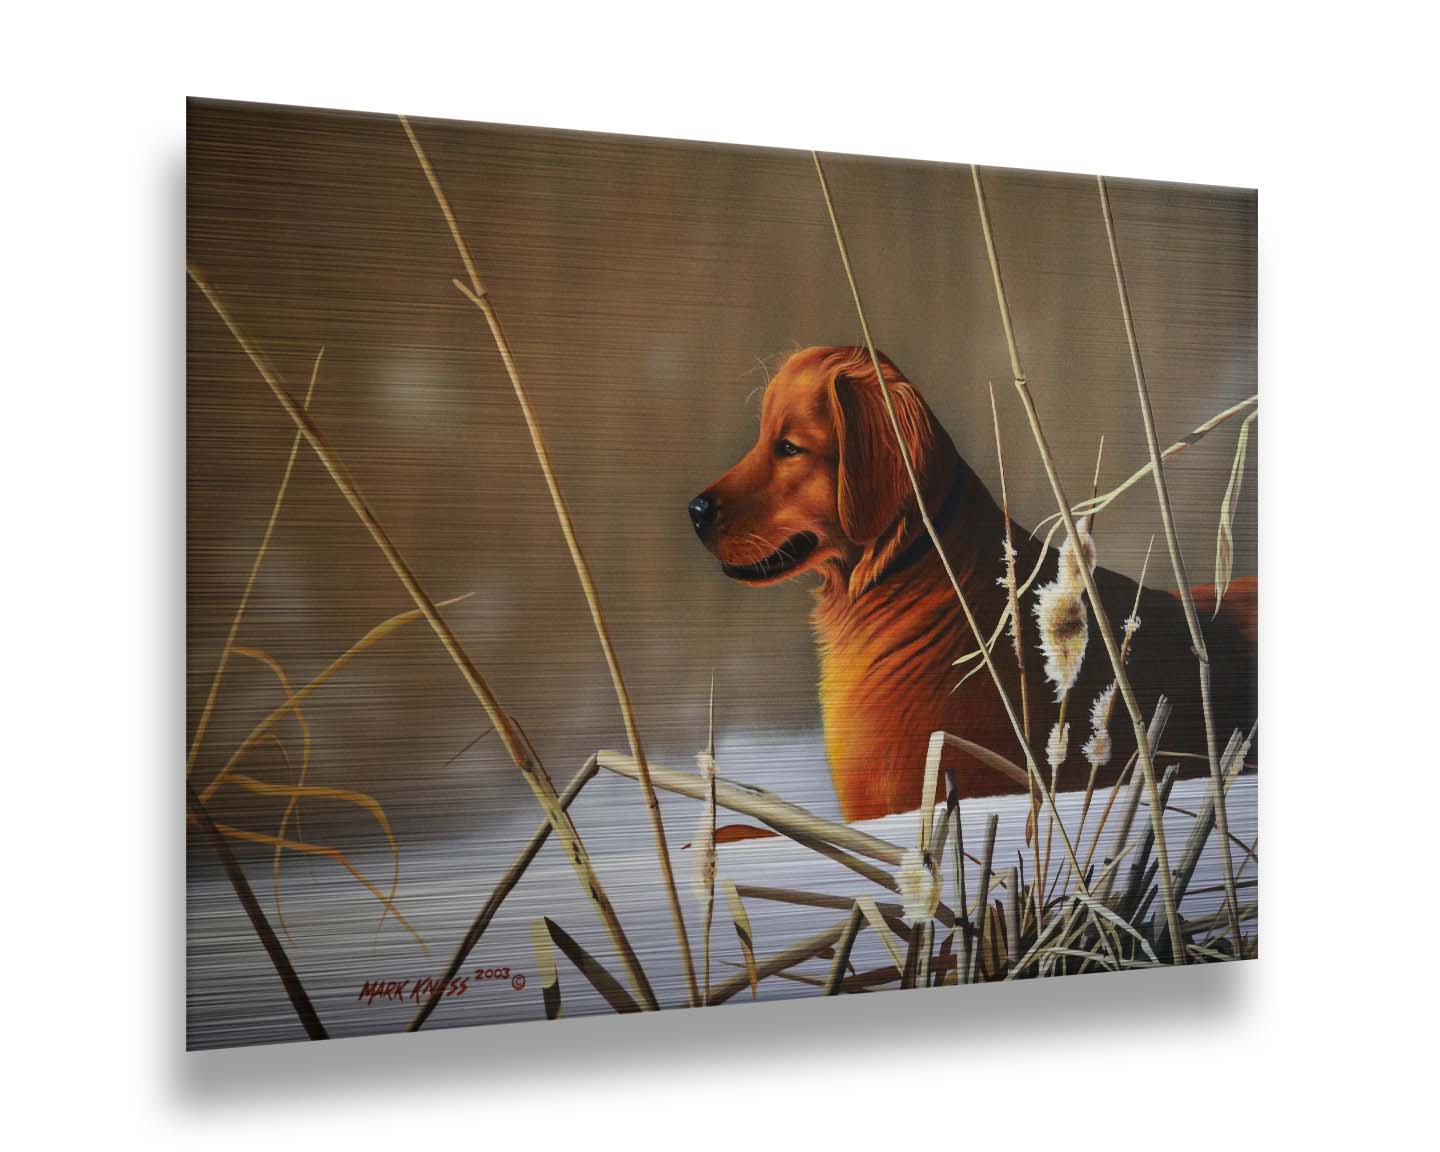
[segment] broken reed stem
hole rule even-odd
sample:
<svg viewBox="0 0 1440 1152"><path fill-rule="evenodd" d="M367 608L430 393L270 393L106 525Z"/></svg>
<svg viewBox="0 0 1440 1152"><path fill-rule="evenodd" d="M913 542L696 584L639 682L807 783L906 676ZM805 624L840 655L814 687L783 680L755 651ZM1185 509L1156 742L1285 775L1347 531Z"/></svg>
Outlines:
<svg viewBox="0 0 1440 1152"><path fill-rule="evenodd" d="M1163 829L1163 812L1158 802L1158 791L1144 717L1122 661L1114 633L1088 565L1082 562L1078 567L1121 692L1132 720L1146 792L1151 802L1151 816L1156 832L1156 850L1160 865L1160 884L1163 907L1178 963L1184 964L1184 946L1174 901ZM971 165L971 173L988 257L1017 392L1025 411L1068 535L1078 554L1085 555L1075 521L1020 361L978 167ZM1083 875L1071 852L1077 885L1083 885Z"/></svg>
<svg viewBox="0 0 1440 1152"><path fill-rule="evenodd" d="M854 904L838 942L835 946L832 964L828 977L822 991L822 995L829 996L838 994L843 984L844 974L854 943L863 920L863 914L859 905Z"/></svg>
<svg viewBox="0 0 1440 1152"><path fill-rule="evenodd" d="M957 983L964 983L968 980L973 931L968 911L964 863L963 825L959 802L958 774L952 766L949 775L953 817L955 824L954 851L955 886L956 904L955 909L956 919L955 930L961 934L959 952L957 956Z"/></svg>
<svg viewBox="0 0 1440 1152"><path fill-rule="evenodd" d="M753 899L844 911L857 904L857 898L766 886L740 884L735 886L736 894L743 899ZM903 905L891 902L879 903L871 902L883 921L901 938L909 940L909 926L904 917ZM943 927L950 928L956 924L954 913L941 902L936 909L934 917Z"/></svg>
<svg viewBox="0 0 1440 1152"><path fill-rule="evenodd" d="M1007 894L1005 919L1006 933L1006 953L1009 966L1012 971L1020 956L1020 918L1021 888L1018 869L1012 866L1007 873Z"/></svg>
<svg viewBox="0 0 1440 1152"><path fill-rule="evenodd" d="M1068 858L1075 863L1074 847L1058 816L1053 793L1046 788L1015 708L995 666L988 646L930 516L907 443L901 432L888 385L885 380L873 342L826 176L818 154L812 150L812 156L842 264L856 309L864 340L875 372L896 444L915 498L919 514L950 582L985 665L990 674L1014 732L1024 751L1027 770L1042 793L1058 823ZM1076 863L1077 884L1085 888Z"/></svg>
<svg viewBox="0 0 1440 1152"><path fill-rule="evenodd" d="M639 766L642 792L648 810L670 911L674 924L692 1005L698 1007L702 1002L670 858L658 800L650 779L637 723L589 566L575 534L573 521L550 460L548 449L504 331L441 185L418 138L405 116L398 117L448 226L470 281L468 286L457 279L453 283L483 314L514 390L604 654L633 757Z"/></svg>
<svg viewBox="0 0 1440 1152"><path fill-rule="evenodd" d="M344 465L330 448L307 413L298 407L259 351L234 321L223 303L195 269L187 266L187 271L326 468L347 502L361 521L483 707L563 845L581 884L594 904L645 1008L658 1011L658 1005L637 957L598 878L576 828L560 804L554 785L532 748L528 746L414 574L372 512Z"/></svg>
<svg viewBox="0 0 1440 1152"><path fill-rule="evenodd" d="M1213 714L1210 661L1174 522L1173 509L1164 471L1153 408L1136 335L1124 272L1120 257L1107 185L1102 175L1096 175L1097 186L1146 437L1158 502L1174 574L1198 665L1206 742L1215 808L1215 824L1219 835L1221 860L1227 907L1236 955L1240 954L1241 940L1234 881L1234 871L1228 836L1228 822ZM1176 941L1177 950L1183 947Z"/></svg>
<svg viewBox="0 0 1440 1152"><path fill-rule="evenodd" d="M550 836L551 826L548 819L542 821L522 850L494 888L453 955L442 977L434 986L429 996L407 1026L406 1031L413 1032L420 1029L437 1006L450 982L456 976L513 889ZM599 770L596 758L592 754L559 798L560 807L567 810L586 784L597 775Z"/></svg>
<svg viewBox="0 0 1440 1152"><path fill-rule="evenodd" d="M187 775L192 771L217 699L219 689L256 581L268 549L288 488L289 483L303 438L298 429L294 435L289 453L269 516L228 631L196 729L187 758L186 769ZM323 345L316 356L303 406L308 411L318 377L318 370L325 351Z"/></svg>
<svg viewBox="0 0 1440 1152"><path fill-rule="evenodd" d="M221 863L254 929L279 976L289 999L310 1040L327 1040L328 1035L321 1021L281 943L266 918L255 895L221 832L187 779L186 784L187 806L210 840L213 851Z"/></svg>
<svg viewBox="0 0 1440 1152"><path fill-rule="evenodd" d="M834 946L845 932L850 921L849 916L844 922L799 942L787 949L758 963L756 970L756 981L767 978L805 961ZM751 985L751 978L748 972L743 971L731 979L719 985L710 996L707 1002L712 1006L722 1003Z"/></svg>
<svg viewBox="0 0 1440 1152"><path fill-rule="evenodd" d="M994 850L998 826L998 813L990 813L987 823L978 887L974 956L974 966L966 983L976 983L982 961L990 884ZM968 908L963 911L968 920L970 916Z"/></svg>
<svg viewBox="0 0 1440 1152"><path fill-rule="evenodd" d="M1161 454L1161 461L1168 461L1203 439L1216 428L1258 404L1258 395L1249 397L1221 411L1166 448ZM1153 467L1149 462L1136 470L1119 485L1105 493L1075 505L1072 509L1073 514L1079 516L1102 511L1133 486L1152 473ZM1061 517L1057 512L1045 516L1035 527L1032 534L1037 533L1053 520L1057 527Z"/></svg>
<svg viewBox="0 0 1440 1152"><path fill-rule="evenodd" d="M716 776L717 805L759 820L783 835L802 841L818 840L896 868L900 867L905 849L857 828L829 821L762 789ZM702 802L707 793L705 783L697 774L671 769L658 764L650 764L650 770L657 787ZM596 754L600 768L631 779L638 779L638 768L633 759L618 751L602 750Z"/></svg>

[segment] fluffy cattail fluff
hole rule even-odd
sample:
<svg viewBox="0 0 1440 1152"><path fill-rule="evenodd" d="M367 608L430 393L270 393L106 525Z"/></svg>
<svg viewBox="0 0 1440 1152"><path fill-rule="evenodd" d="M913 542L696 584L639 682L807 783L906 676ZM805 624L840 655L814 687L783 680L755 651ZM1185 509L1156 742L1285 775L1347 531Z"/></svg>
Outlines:
<svg viewBox="0 0 1440 1152"><path fill-rule="evenodd" d="M1057 580L1037 590L1037 602L1034 609L1039 631L1041 650L1045 657L1045 674L1055 687L1057 700L1062 699L1077 680L1088 642L1089 617L1084 598L1084 581L1080 565L1080 554L1092 572L1095 565L1095 545L1088 531L1088 518L1077 522L1077 534L1082 544L1079 555L1068 537L1060 548Z"/></svg>
<svg viewBox="0 0 1440 1152"><path fill-rule="evenodd" d="M930 919L938 906L942 881L938 868L928 864L918 848L910 848L904 853L897 878L903 905L903 915L911 924Z"/></svg>
<svg viewBox="0 0 1440 1152"><path fill-rule="evenodd" d="M697 755L697 763L706 787L706 803L700 826L694 838L695 855L694 860L694 886L701 904L707 907L713 898L716 869L715 825L716 811L714 796L714 784L716 773L716 759L708 753L702 752Z"/></svg>
<svg viewBox="0 0 1440 1152"><path fill-rule="evenodd" d="M1082 748L1083 754L1093 769L1098 770L1109 763L1113 750L1109 728L1117 687L1114 681L1098 695L1092 705L1090 716L1092 734Z"/></svg>
<svg viewBox="0 0 1440 1152"><path fill-rule="evenodd" d="M1052 728L1047 744L1047 760L1053 772L1058 772L1059 767L1064 763L1068 751L1069 729L1069 722L1062 725L1057 722Z"/></svg>
<svg viewBox="0 0 1440 1152"><path fill-rule="evenodd" d="M1123 624L1123 630L1126 637L1131 638L1141 628L1141 620L1137 614L1132 613L1125 620Z"/></svg>

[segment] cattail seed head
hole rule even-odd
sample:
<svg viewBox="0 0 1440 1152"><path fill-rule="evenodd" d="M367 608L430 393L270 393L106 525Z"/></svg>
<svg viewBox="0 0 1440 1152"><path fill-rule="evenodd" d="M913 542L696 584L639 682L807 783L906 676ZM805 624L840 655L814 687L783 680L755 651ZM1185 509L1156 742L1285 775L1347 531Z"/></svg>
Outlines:
<svg viewBox="0 0 1440 1152"><path fill-rule="evenodd" d="M1069 722L1062 725L1057 722L1052 728L1047 744L1047 760L1054 773L1064 762L1068 751L1069 729Z"/></svg>
<svg viewBox="0 0 1440 1152"><path fill-rule="evenodd" d="M1063 698L1077 680L1088 642L1089 616L1084 600L1084 581L1080 566L1080 554L1093 572L1096 557L1094 542L1088 531L1088 520L1083 519L1076 524L1080 547L1078 553L1068 536L1060 549L1057 579L1037 590L1037 600L1034 610L1040 637L1040 646L1045 659L1045 675L1055 687L1057 700Z"/></svg>
<svg viewBox="0 0 1440 1152"><path fill-rule="evenodd" d="M1109 728L1117 687L1114 681L1098 695L1092 705L1090 716L1092 731L1090 737L1082 748L1082 752L1092 768L1097 770L1108 764L1113 753L1113 748Z"/></svg>

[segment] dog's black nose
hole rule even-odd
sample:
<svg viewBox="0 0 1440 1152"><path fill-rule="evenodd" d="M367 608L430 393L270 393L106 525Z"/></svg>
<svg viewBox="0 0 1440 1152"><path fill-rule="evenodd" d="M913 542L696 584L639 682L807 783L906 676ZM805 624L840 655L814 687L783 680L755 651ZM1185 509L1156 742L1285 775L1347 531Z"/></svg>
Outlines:
<svg viewBox="0 0 1440 1152"><path fill-rule="evenodd" d="M711 525L715 516L715 504L712 499L704 495L699 495L688 504L688 510L693 526L697 532L702 531Z"/></svg>

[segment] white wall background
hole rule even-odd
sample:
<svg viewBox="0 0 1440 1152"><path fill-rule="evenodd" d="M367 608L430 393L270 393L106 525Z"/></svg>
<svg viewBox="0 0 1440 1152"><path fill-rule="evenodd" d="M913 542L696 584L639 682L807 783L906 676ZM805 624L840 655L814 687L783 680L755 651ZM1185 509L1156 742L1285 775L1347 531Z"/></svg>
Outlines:
<svg viewBox="0 0 1440 1152"><path fill-rule="evenodd" d="M1414 1145L1429 1127L1435 1017L1433 882L1427 850L1436 796L1434 494L1436 261L1433 32L1409 5L1012 5L1005 19L951 5L706 5L687 10L532 4L523 17L485 5L247 3L20 7L6 18L3 276L5 351L5 803L7 1132L25 1148L136 1134L154 1148L449 1143L499 1148L951 1145L1150 1140L1178 1149L1277 1140ZM181 1052L182 485L183 96L238 98L1248 185L1261 188L1264 957L1258 965L713 1013L509 1028L188 1057Z"/></svg>

